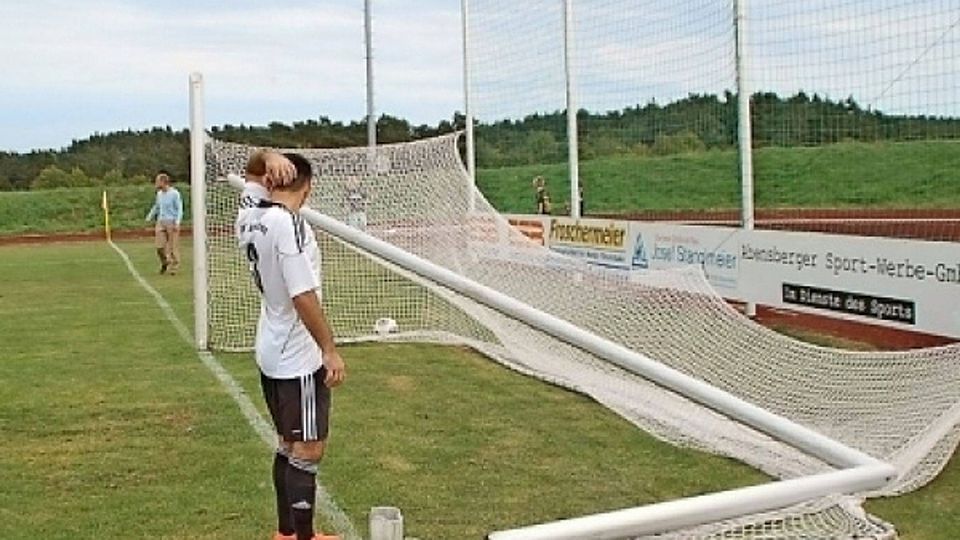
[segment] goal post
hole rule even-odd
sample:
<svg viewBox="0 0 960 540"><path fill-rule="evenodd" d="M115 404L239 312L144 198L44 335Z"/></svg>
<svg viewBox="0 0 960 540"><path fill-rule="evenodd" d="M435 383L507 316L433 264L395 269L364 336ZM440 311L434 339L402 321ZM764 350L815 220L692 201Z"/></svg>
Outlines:
<svg viewBox="0 0 960 540"><path fill-rule="evenodd" d="M842 469L833 472L627 510L492 534L491 540L516 540L610 538L663 532L778 509L820 497L853 493L880 488L896 477L896 470L890 465L721 390L493 289L415 255L308 207L299 211L308 223L350 245L371 254L440 286L458 293L573 346L580 348L804 451L823 461ZM239 192L244 185L240 176L229 175L226 180Z"/></svg>
<svg viewBox="0 0 960 540"><path fill-rule="evenodd" d="M597 540L610 540L647 535L655 535L689 528L695 526L784 508L828 495L855 493L876 488L886 483L894 472L891 466L877 463L801 478L731 490L627 509L546 523L520 528L495 532L488 535L488 540L580 540L586 538Z"/></svg>
<svg viewBox="0 0 960 540"><path fill-rule="evenodd" d="M619 525L644 530L666 510L697 508L689 523L700 523L704 516L727 515L740 522L760 519L765 531L797 530L809 535L879 534L893 530L863 513L858 501L866 494L889 494L918 487L935 476L955 448L960 398L949 389L960 388L960 351L958 347L895 353L838 351L799 343L747 321L712 290L698 270L626 273L596 267L551 251L521 235L472 187L453 135L378 148L384 166L369 173L366 148L296 149L314 164L316 186L304 214L321 243L325 310L340 340L426 341L468 346L517 371L586 394L653 435L674 443L738 459L780 480L762 487L750 503L739 490L673 506L620 514ZM233 234L238 192L235 185L254 147L208 138L206 237L210 347L219 350L250 350L259 301ZM366 189L364 226L347 226L357 185ZM374 328L380 317L397 323L381 336ZM767 508L804 500L812 492L819 498L768 513ZM603 520L584 518L586 526L602 525ZM694 527L726 527L727 521Z"/></svg>
<svg viewBox="0 0 960 540"><path fill-rule="evenodd" d="M884 536L895 530L862 511L862 497L900 493L923 486L940 472L960 440L960 346L898 353L840 351L803 344L747 321L717 295L698 269L657 272L628 272L599 268L552 251L522 235L478 191L464 168L456 134L378 148L377 166L372 168L366 148L296 148L314 165L316 185L304 215L316 231L322 254L324 306L340 340L426 341L467 346L515 370L587 395L665 442L735 458L780 480L771 484L560 522L601 538L628 530L659 530L681 522L697 529L696 538L737 538L716 532L761 527L765 538L788 538L793 531L808 537ZM254 147L207 137L203 126L202 77L191 76L191 172L194 197L195 311L197 346L221 350L250 350L259 302L233 233L238 193L228 174L241 174ZM545 523L530 530L501 531L499 539L533 538L562 526ZM397 322L381 335L373 329L382 317ZM354 212L362 212L364 219L347 226Z"/></svg>
<svg viewBox="0 0 960 540"><path fill-rule="evenodd" d="M194 338L197 349L204 350L208 348L208 288L206 236L206 135L204 113L204 87L202 73L194 72L189 76L190 154L190 173L193 269Z"/></svg>

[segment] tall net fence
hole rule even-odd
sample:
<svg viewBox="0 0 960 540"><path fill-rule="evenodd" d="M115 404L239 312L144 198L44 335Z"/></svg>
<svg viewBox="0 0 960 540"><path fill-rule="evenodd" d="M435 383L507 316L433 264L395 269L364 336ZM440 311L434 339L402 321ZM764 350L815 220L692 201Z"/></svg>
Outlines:
<svg viewBox="0 0 960 540"><path fill-rule="evenodd" d="M757 207L763 224L774 227L801 226L818 230L870 235L901 236L960 241L960 177L957 173L960 131L960 2L953 0L848 0L833 2L802 3L781 1L751 3L747 42L752 64L749 70L755 94L753 104Z"/></svg>
<svg viewBox="0 0 960 540"><path fill-rule="evenodd" d="M893 527L867 515L860 506L864 496L892 495L916 489L930 481L946 465L960 437L960 346L904 352L850 352L812 346L788 338L748 321L719 298L697 269L627 273L589 265L543 248L516 231L470 183L461 163L454 135L436 139L379 148L377 161L371 162L366 149L298 150L312 161L317 172L310 207L348 223L359 207L365 212L367 233L444 268L628 348L896 466L901 475L879 492L817 500L772 513L663 534L667 537L746 538L859 538L892 534ZM644 430L673 443L739 459L779 479L794 478L831 470L830 465L525 324L317 230L322 251L323 303L337 335L346 340L409 340L464 344L515 370L587 394ZM212 140L207 146L207 261L209 270L210 346L217 349L250 349L260 302L231 232L239 197L221 178L240 171L254 148ZM398 332L382 335L374 331L375 322L384 316L398 321Z"/></svg>
<svg viewBox="0 0 960 540"><path fill-rule="evenodd" d="M504 211L533 212L537 209L533 181L536 176L545 176L549 195L557 207L570 180L566 166L568 152L567 123L565 105L564 69L563 3L552 0L534 0L527 2L512 2L508 0L493 0L470 6L470 18L479 22L470 26L471 37L470 51L474 116L477 122L475 139L478 179L487 194L505 206Z"/></svg>
<svg viewBox="0 0 960 540"><path fill-rule="evenodd" d="M597 0L588 2L574 2L573 63L579 108L580 170L584 187L584 211L604 213L624 209L643 217L666 219L691 219L691 207L736 216L739 200L735 83L735 34L731 1L687 2Z"/></svg>
<svg viewBox="0 0 960 540"><path fill-rule="evenodd" d="M758 227L960 241L960 58L960 0L836 0L803 3L775 0L742 2L743 76L750 93L756 215ZM579 108L579 159L586 213L737 225L740 215L742 186L737 151L746 138L738 136L737 3L732 0L573 0L572 48L573 88ZM568 173L562 163L568 144L544 144L562 136L565 122L562 1L552 2L541 11L514 13L504 0L471 0L470 7L472 88L476 121L478 181L496 207L507 212L533 212L531 177L544 176L557 203L553 212L562 214L569 202ZM551 96L548 102L531 101L529 94ZM486 149L504 148L495 160ZM514 142L528 143L511 152Z"/></svg>

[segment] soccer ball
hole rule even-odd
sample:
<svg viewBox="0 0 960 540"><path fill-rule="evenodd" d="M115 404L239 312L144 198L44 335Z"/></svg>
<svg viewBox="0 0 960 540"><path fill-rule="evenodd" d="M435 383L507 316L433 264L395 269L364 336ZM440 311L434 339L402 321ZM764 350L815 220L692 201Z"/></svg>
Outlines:
<svg viewBox="0 0 960 540"><path fill-rule="evenodd" d="M391 318L384 317L376 320L374 324L374 332L381 336L396 332L398 328L397 322Z"/></svg>

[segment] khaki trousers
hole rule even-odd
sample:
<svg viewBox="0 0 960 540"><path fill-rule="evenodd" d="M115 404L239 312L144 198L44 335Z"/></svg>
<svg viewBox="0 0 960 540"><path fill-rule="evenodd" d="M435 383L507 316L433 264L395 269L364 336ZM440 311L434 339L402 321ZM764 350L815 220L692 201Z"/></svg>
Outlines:
<svg viewBox="0 0 960 540"><path fill-rule="evenodd" d="M174 221L166 220L157 220L155 228L155 246L162 265L167 265L172 272L178 270L180 262L178 227Z"/></svg>

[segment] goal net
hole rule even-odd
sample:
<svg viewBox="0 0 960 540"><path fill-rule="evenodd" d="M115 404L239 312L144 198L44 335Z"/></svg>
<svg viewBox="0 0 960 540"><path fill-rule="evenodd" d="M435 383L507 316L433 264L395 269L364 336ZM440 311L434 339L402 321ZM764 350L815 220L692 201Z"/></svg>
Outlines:
<svg viewBox="0 0 960 540"><path fill-rule="evenodd" d="M624 272L592 266L545 249L513 229L469 182L458 152L455 134L430 140L379 147L374 160L366 149L299 149L316 167L315 186L308 205L323 214L364 229L373 237L711 385L896 466L900 476L880 491L812 500L799 506L680 531L664 531L666 537L741 538L882 537L893 533L893 527L864 513L860 505L864 497L899 494L925 485L945 466L960 438L960 346L903 352L848 352L804 344L754 324L723 302L696 269L661 272ZM588 395L641 428L672 443L738 459L782 480L834 470L831 465L504 314L317 229L322 252L323 304L338 337L344 340L403 340L463 344L520 372ZM210 348L243 351L251 348L259 301L235 242L232 226L239 196L222 178L241 172L254 147L210 139L206 149L208 303ZM396 320L396 329L376 324L381 317Z"/></svg>

